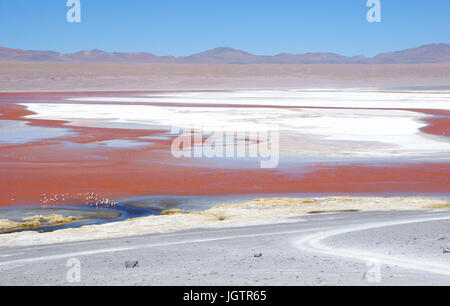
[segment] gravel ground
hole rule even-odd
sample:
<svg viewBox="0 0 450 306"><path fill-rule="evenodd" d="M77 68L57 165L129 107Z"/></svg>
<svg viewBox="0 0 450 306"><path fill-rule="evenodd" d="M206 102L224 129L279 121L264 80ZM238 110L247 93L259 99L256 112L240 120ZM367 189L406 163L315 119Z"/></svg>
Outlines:
<svg viewBox="0 0 450 306"><path fill-rule="evenodd" d="M437 211L369 212L310 215L293 218L289 223L215 229L198 229L168 234L156 234L137 237L29 247L1 247L0 252L0 285L225 285L450 285L450 253L444 253L443 249L449 247L450 210ZM80 279L77 273L77 262L80 262Z"/></svg>

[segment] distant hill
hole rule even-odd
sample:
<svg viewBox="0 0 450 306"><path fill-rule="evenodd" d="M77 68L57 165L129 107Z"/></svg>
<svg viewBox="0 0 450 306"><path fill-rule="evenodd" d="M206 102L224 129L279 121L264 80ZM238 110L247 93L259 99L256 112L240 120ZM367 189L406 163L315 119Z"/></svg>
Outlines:
<svg viewBox="0 0 450 306"><path fill-rule="evenodd" d="M386 53L380 54L369 60L374 63L429 63L450 62L450 44L432 44L426 45L420 47L396 52Z"/></svg>
<svg viewBox="0 0 450 306"><path fill-rule="evenodd" d="M348 57L333 53L319 53L289 54L285 53L272 56L253 55L247 52L226 47L221 47L185 57L163 56L158 56L150 53L116 52L107 52L100 50L80 51L80 52L64 54L52 51L31 51L16 49L5 48L0 46L0 61L55 62L118 62L151 63L162 63L207 64L349 64L353 63L364 64L404 64L435 63L450 62L450 44L432 44L410 49L394 52L380 54L372 58L368 58L362 55L352 57Z"/></svg>

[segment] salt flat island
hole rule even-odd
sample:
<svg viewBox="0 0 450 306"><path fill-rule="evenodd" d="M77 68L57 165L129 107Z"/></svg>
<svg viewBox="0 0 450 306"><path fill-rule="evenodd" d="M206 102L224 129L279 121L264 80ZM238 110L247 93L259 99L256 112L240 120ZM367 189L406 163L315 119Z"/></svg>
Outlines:
<svg viewBox="0 0 450 306"><path fill-rule="evenodd" d="M178 92L139 94L129 97L125 94L117 96L111 95L69 98L65 99L59 103L44 104L39 102L20 104L35 114L27 117L31 119L52 120L65 120L73 126L84 127L121 127L125 129L165 129L172 127L191 129L246 131L256 131L276 125L283 137L282 141L291 141L281 148L300 157L371 157L444 156L450 151L448 140L441 138L425 137L429 134L441 136L448 136L448 125L436 123L448 117L450 110L450 91L394 91L359 89L304 89L300 90L267 90L210 92Z"/></svg>

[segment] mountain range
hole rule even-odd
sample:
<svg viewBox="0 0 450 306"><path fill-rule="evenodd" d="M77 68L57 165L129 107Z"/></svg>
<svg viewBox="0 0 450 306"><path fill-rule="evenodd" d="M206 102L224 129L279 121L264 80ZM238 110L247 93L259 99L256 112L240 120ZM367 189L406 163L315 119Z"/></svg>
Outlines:
<svg viewBox="0 0 450 306"><path fill-rule="evenodd" d="M430 44L419 47L395 52L383 53L373 57L358 56L348 57L334 53L314 53L292 54L284 53L272 56L254 55L241 50L224 47L217 48L200 53L184 57L166 56L159 56L149 53L142 52L138 53L134 52L107 52L97 49L64 54L53 51L33 51L18 49L13 49L0 46L0 61L7 62L19 61L34 62L91 62L89 63L114 62L146 63L199 64L404 64L437 63L450 62L450 44L443 43L439 44Z"/></svg>

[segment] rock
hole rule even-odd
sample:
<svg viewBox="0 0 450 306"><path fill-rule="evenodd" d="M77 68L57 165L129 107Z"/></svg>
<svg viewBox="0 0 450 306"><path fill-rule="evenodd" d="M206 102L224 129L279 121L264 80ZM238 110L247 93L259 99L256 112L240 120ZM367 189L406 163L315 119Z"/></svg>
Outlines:
<svg viewBox="0 0 450 306"><path fill-rule="evenodd" d="M260 258L264 255L261 253L255 253L254 256L256 258Z"/></svg>
<svg viewBox="0 0 450 306"><path fill-rule="evenodd" d="M129 261L125 262L125 266L127 269L134 268L140 267L139 266L139 262L136 260L132 260L134 261Z"/></svg>

